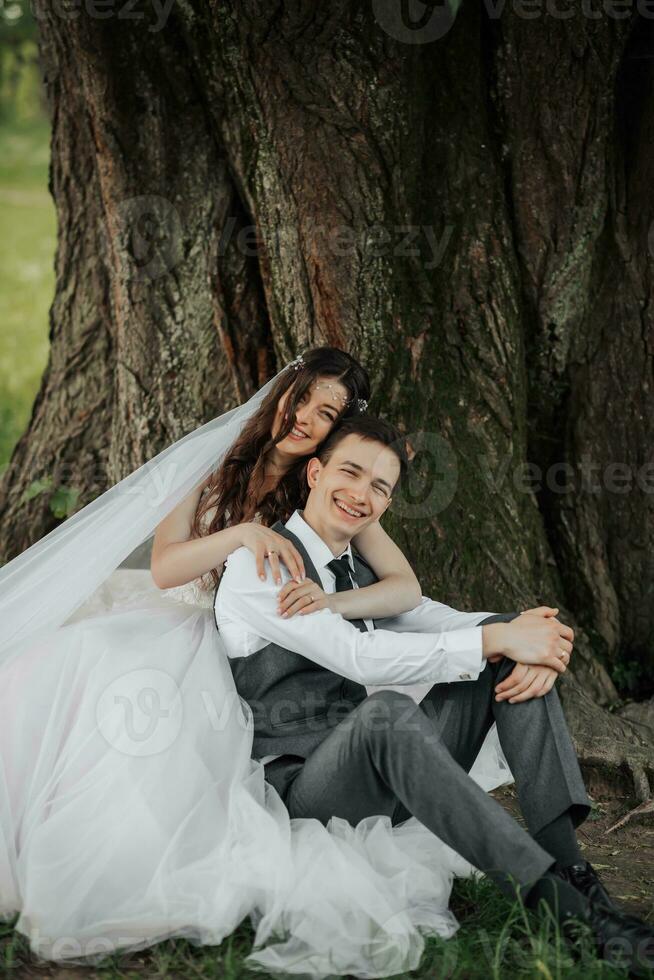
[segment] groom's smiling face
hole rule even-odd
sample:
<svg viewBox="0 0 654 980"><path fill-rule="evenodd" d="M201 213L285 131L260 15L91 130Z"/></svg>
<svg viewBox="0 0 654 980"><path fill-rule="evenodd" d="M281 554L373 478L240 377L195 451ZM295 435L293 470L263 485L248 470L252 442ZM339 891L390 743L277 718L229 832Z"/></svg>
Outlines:
<svg viewBox="0 0 654 980"><path fill-rule="evenodd" d="M319 522L324 530L349 538L380 518L391 502L392 493L400 474L400 463L396 454L388 447L376 441L351 434L341 440L334 448L330 457L323 464L316 456L310 460L307 467L307 478L311 490L305 509L305 516L310 517L313 523Z"/></svg>

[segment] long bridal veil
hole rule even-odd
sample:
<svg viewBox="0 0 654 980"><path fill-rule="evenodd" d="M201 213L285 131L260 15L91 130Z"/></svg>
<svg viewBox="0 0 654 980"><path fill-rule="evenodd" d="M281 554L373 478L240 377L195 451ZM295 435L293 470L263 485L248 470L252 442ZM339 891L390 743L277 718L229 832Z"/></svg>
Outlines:
<svg viewBox="0 0 654 980"><path fill-rule="evenodd" d="M14 656L41 630L59 627L108 577L128 555L152 535L158 523L216 467L244 424L255 412L282 372L278 373L244 404L208 422L174 443L79 511L0 569L0 621L3 627L0 642L0 665Z"/></svg>
<svg viewBox="0 0 654 980"><path fill-rule="evenodd" d="M387 817L369 817L355 828L336 817L325 827L315 820L292 820L259 763L251 759L253 721L250 707L238 696L211 609L164 597L145 570L122 576L116 569L132 551L149 539L161 519L214 468L274 383L273 378L250 401L190 433L98 498L0 570L0 915L15 922L37 956L60 962L93 964L110 952L138 950L170 937L217 945L248 916L257 932L247 964L264 971L327 975L386 976L417 967L427 934L452 936L458 925L448 906L452 876L474 870L413 817L394 828ZM511 778L492 737L471 772L486 790Z"/></svg>

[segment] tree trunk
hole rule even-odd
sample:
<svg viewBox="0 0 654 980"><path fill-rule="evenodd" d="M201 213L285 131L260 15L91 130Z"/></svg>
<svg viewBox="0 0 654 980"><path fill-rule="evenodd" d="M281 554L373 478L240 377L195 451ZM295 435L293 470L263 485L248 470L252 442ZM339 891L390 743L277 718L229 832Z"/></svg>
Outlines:
<svg viewBox="0 0 654 980"><path fill-rule="evenodd" d="M45 7L39 11L41 54L53 122L50 188L59 212L55 299L50 314L50 357L28 428L13 455L0 495L5 561L58 524L51 506L51 491L26 500L24 493L36 480L50 480L52 489L80 490L80 507L197 425L225 411L260 385L274 366L268 361L269 327L255 266L230 245L218 262L221 232L228 213L238 230L244 218L224 154L208 122L203 98L194 84L192 67L176 46L172 35L142 34L79 15L68 19Z"/></svg>
<svg viewBox="0 0 654 980"><path fill-rule="evenodd" d="M60 221L51 357L30 423L5 476L0 507L9 558L55 524L44 495L22 502L30 482L50 473L79 487L81 505L178 437L248 395L299 349L322 342L348 348L369 368L375 390L371 408L402 426L414 453L412 481L389 516L388 528L412 560L426 593L457 606L497 610L551 603L576 630L574 675L561 688L582 759L598 782L627 781L643 797L653 776L650 747L632 723L600 708L618 701L606 665L637 662L645 672L654 665L653 495L633 481L628 493L616 492L604 468L619 461L639 475L651 460L653 319L648 304L652 272L647 246L652 140L651 61L635 59L650 23L636 19L522 19L513 11L463 2L452 24L439 4L410 25L397 12L417 13L413 3L298 0L284 5L255 0L191 1L172 6L163 26L121 19L64 18L41 11L42 52L53 111L53 190ZM576 484L559 493L560 466L600 468L598 491Z"/></svg>

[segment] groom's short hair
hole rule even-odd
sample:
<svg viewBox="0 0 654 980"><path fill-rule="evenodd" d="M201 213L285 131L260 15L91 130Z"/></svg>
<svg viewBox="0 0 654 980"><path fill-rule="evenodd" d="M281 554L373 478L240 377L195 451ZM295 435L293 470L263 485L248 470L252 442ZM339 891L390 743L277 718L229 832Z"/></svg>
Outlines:
<svg viewBox="0 0 654 980"><path fill-rule="evenodd" d="M405 439L399 430L393 425L385 420L368 414L363 413L336 424L318 449L315 454L324 465L328 461L337 445L349 435L356 435L365 440L378 442L392 450L398 458L400 465L400 475L396 486L400 485L406 474L409 462Z"/></svg>

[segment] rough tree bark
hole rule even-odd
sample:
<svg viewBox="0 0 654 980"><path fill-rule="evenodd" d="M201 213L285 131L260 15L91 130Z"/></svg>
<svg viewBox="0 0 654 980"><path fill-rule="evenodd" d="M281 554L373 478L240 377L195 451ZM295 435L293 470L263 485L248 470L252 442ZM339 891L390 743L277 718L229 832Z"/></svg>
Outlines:
<svg viewBox="0 0 654 980"><path fill-rule="evenodd" d="M51 356L29 428L16 449L0 497L6 559L21 550L55 523L42 499L22 500L29 482L51 473L81 488L80 505L180 435L245 397L291 355L308 344L328 343L348 348L367 365L374 384L373 408L401 425L415 453L413 482L389 520L389 529L412 559L426 592L461 608L506 609L553 603L577 632L575 666L560 684L570 723L591 783L624 783L643 798L654 778L651 745L642 729L602 708L618 701L606 666L624 660L654 666L653 495L633 481L628 493L614 491L601 471L616 461L636 471L652 461L652 268L647 239L652 193L652 61L636 58L650 25L637 16L525 20L514 10L463 2L450 28L427 41L431 7L409 28L398 17L399 2L226 0L216 5L189 0L174 5L161 31L149 21L40 13L42 55L53 114L52 190L58 210L57 292L51 314ZM569 464L575 478L562 494L552 482L554 464ZM600 467L597 493L579 484L580 465ZM540 489L521 468L527 461L541 466Z"/></svg>

